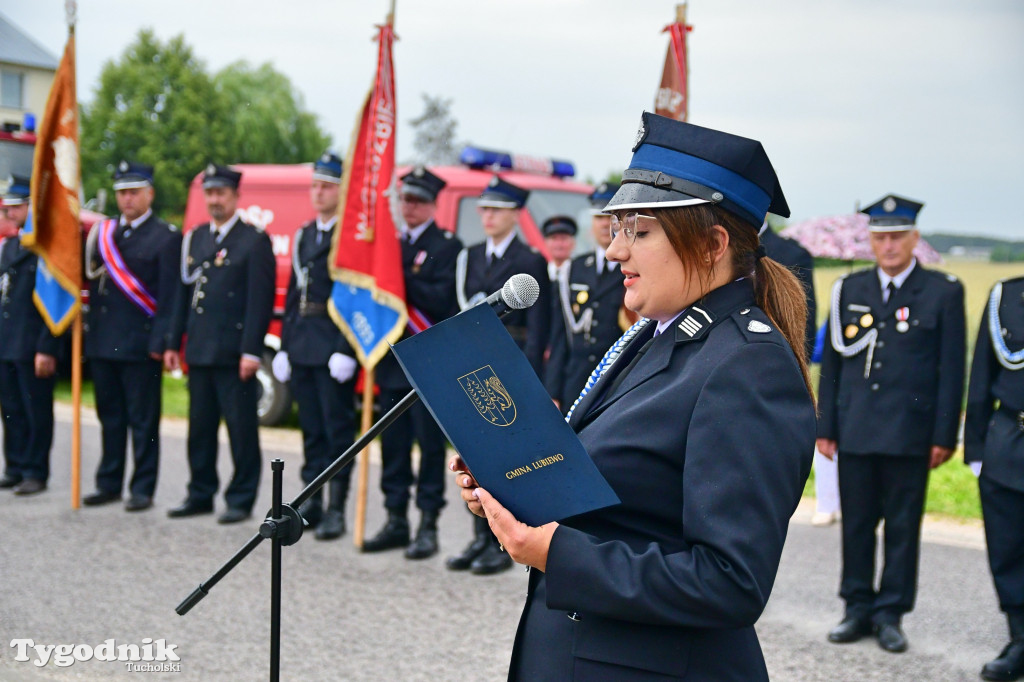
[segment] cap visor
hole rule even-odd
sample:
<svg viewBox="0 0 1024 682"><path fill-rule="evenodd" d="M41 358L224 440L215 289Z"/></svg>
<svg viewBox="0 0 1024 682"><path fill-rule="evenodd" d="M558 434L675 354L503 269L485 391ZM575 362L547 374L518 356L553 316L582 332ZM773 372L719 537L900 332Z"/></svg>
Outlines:
<svg viewBox="0 0 1024 682"><path fill-rule="evenodd" d="M903 224L881 225L875 225L869 224L868 228L870 232L884 233L893 232L911 231L917 229L916 224Z"/></svg>
<svg viewBox="0 0 1024 682"><path fill-rule="evenodd" d="M203 181L202 185L203 189L207 189L219 187L228 187L237 189L237 185L229 180L223 178L215 177Z"/></svg>
<svg viewBox="0 0 1024 682"><path fill-rule="evenodd" d="M602 211L606 213L614 211L639 209L644 208L663 208L689 206L709 203L711 202L682 193L635 182L627 182L622 185Z"/></svg>
<svg viewBox="0 0 1024 682"><path fill-rule="evenodd" d="M152 185L148 180L137 178L131 179L122 179L113 183L113 189L115 190L133 189L147 187L151 187Z"/></svg>
<svg viewBox="0 0 1024 682"><path fill-rule="evenodd" d="M27 198L16 195L4 195L3 198L3 206L16 206L25 204L28 200Z"/></svg>
<svg viewBox="0 0 1024 682"><path fill-rule="evenodd" d="M514 209L520 207L517 203L508 199L491 197L480 197L477 202L477 206L483 208L487 207L492 208L509 208Z"/></svg>
<svg viewBox="0 0 1024 682"><path fill-rule="evenodd" d="M411 184L403 184L400 191L401 195L406 195L418 198L428 202L434 202L436 197L430 192L424 188Z"/></svg>

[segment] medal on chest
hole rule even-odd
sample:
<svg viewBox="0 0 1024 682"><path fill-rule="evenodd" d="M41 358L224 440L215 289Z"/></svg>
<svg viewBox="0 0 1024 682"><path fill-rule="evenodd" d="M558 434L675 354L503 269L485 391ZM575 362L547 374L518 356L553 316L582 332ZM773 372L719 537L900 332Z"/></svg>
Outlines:
<svg viewBox="0 0 1024 682"><path fill-rule="evenodd" d="M425 250L420 250L416 255L413 260L411 271L414 273L419 273L423 264L424 264L426 260L428 255Z"/></svg>
<svg viewBox="0 0 1024 682"><path fill-rule="evenodd" d="M895 313L895 317L897 321L896 330L901 333L906 333L909 329L909 325L908 321L910 312L909 307L900 307Z"/></svg>
<svg viewBox="0 0 1024 682"><path fill-rule="evenodd" d="M227 253L227 249L222 248L216 253L214 261L214 266L220 267L224 265Z"/></svg>

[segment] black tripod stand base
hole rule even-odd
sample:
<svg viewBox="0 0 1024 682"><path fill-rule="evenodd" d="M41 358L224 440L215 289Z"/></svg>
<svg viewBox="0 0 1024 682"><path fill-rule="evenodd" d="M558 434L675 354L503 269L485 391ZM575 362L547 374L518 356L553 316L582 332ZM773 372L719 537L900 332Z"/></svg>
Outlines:
<svg viewBox="0 0 1024 682"><path fill-rule="evenodd" d="M278 538L282 546L289 546L298 542L303 533L304 522L298 511L288 504L281 504L281 517L273 517L273 510L269 510L266 518L259 528L259 535L266 539Z"/></svg>

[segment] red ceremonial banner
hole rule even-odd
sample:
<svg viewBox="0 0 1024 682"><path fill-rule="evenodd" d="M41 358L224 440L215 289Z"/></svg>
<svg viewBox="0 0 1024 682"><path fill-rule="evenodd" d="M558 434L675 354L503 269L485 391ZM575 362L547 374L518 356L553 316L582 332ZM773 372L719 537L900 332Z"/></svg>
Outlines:
<svg viewBox="0 0 1024 682"><path fill-rule="evenodd" d="M687 121L688 99L686 34L693 28L680 21L666 27L663 31L670 33L670 41L666 55L661 82L655 99L655 113L667 117L682 121Z"/></svg>
<svg viewBox="0 0 1024 682"><path fill-rule="evenodd" d="M397 181L395 177L395 143L396 121L395 88L392 56L393 28L390 23L378 27L378 61L375 79L359 116L349 149L343 174L339 207L339 228L335 234L330 255L331 276L335 283L329 306L330 314L355 350L359 361L364 367L371 368L389 351L388 343L397 343L407 322L400 242L394 216L397 211Z"/></svg>

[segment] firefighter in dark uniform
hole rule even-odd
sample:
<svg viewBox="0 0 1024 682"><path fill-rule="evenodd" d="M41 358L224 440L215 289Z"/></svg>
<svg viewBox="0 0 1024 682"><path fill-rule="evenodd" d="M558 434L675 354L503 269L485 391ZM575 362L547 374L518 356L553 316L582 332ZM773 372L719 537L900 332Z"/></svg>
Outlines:
<svg viewBox="0 0 1024 682"><path fill-rule="evenodd" d="M257 407L258 382L254 378L259 367L274 300L276 265L269 236L241 219L236 212L241 174L231 168L210 164L203 175L204 194L211 222L199 225L183 237L179 297L165 355L165 364L170 371L179 368L178 348L183 334L187 333L186 361L189 367L189 419L188 454L191 477L185 502L167 513L173 518L210 513L219 484L216 467L219 423L223 416L229 434L234 474L225 492L227 510L217 519L221 523L234 523L248 519L256 497L261 469Z"/></svg>
<svg viewBox="0 0 1024 682"><path fill-rule="evenodd" d="M583 254L574 259L563 277L555 283L552 293L554 300L549 360L545 372L545 386L564 414L570 409L601 357L631 324L627 319L622 306L624 294L623 279L616 263L605 258L605 250L610 242L610 215L601 211L619 188L618 184L602 183L590 197L593 209L592 232L596 245L596 251Z"/></svg>
<svg viewBox="0 0 1024 682"><path fill-rule="evenodd" d="M90 304L85 325L85 348L95 389L97 413L102 429L102 456L96 475L96 491L82 500L89 507L121 500L126 465L127 435L131 430L134 470L129 485L130 496L124 507L128 511L141 511L151 507L157 480L160 453L159 428L161 409L162 360L178 287L181 244L180 232L154 215L151 207L154 199L153 167L123 160L114 173L114 190L121 217L95 224L86 243L85 269L88 279Z"/></svg>
<svg viewBox="0 0 1024 682"><path fill-rule="evenodd" d="M25 225L29 209L30 177L13 176L0 210L5 220L0 220L0 352L0 407L3 421L5 470L0 482L0 488L13 490L16 495L33 495L46 489L49 472L49 459L53 436L53 401L54 377L60 341L53 336L37 309L33 299L39 257L21 246L19 232Z"/></svg>
<svg viewBox="0 0 1024 682"><path fill-rule="evenodd" d="M493 292L501 289L510 276L524 272L535 278L540 288L540 295L532 307L511 312L502 318L505 327L525 355L539 377L543 378L544 355L550 336L551 312L550 285L545 258L517 236L518 211L526 204L529 192L494 175L478 200L478 208L487 240L462 250L458 257L456 271L456 291L460 308L464 310L480 303ZM447 567L451 570L469 570L476 574L491 574L511 568L513 562L501 549L485 519L474 516L474 538L461 554L448 558Z"/></svg>
<svg viewBox="0 0 1024 682"><path fill-rule="evenodd" d="M1011 640L998 657L983 666L981 677L987 680L1015 680L1024 677L1024 276L1000 282L992 289L978 332L968 390L964 436L965 460L978 476L990 566L1001 610L1007 615Z"/></svg>
<svg viewBox="0 0 1024 682"><path fill-rule="evenodd" d="M569 269L572 259L572 254L575 249L578 227L575 220L568 216L555 215L545 220L541 227L541 231L550 260L547 265L549 281L552 287L556 286L561 274Z"/></svg>
<svg viewBox="0 0 1024 682"><path fill-rule="evenodd" d="M381 487L388 519L383 528L363 543L362 552L376 552L404 546L406 559L424 559L438 552L437 519L445 503L444 493L446 438L424 405L418 401L381 435L382 464ZM406 299L410 314L410 328L416 331L445 319L458 311L455 293L455 261L463 246L451 231L440 228L434 221L437 195L447 183L426 168L417 167L401 178L400 202L404 225L402 229L402 257ZM388 353L377 366L375 376L380 392L381 409L388 411L410 392L411 387L393 355ZM410 526L407 515L411 486L416 483L415 503L420 512L420 524L410 545ZM420 453L418 473L414 476L412 462L413 439L418 442Z"/></svg>
<svg viewBox="0 0 1024 682"><path fill-rule="evenodd" d="M914 222L922 204L890 194L863 211L868 214L871 244L878 266L839 279L833 287L819 390L818 450L829 459L837 454L842 517L842 548L843 566L840 595L846 603L845 617L827 636L834 643L852 642L874 631L880 646L889 652L903 652L908 642L900 626L901 616L913 609L916 593L921 523L929 470L947 462L956 446L964 379L965 335L963 287L955 277L921 267L912 254L919 238ZM879 589L873 587L877 530L884 518L884 565Z"/></svg>
<svg viewBox="0 0 1024 682"><path fill-rule="evenodd" d="M310 483L353 444L356 428L354 394L357 365L352 349L328 314L327 305L333 286L329 272L328 257L338 219L337 214L342 167L342 159L330 152L326 152L314 163L310 198L318 217L297 230L292 247L292 272L286 297L281 346L273 361L273 372L280 382L288 382L298 404L299 421L303 434L304 462L301 473L303 482ZM346 467L330 481L326 514L321 489L298 509L320 541L339 538L346 530L344 511L349 489L352 467Z"/></svg>

